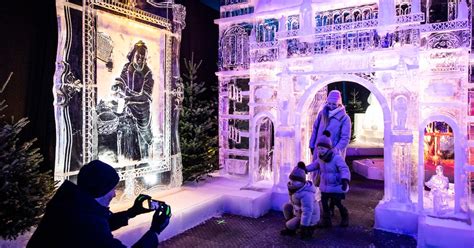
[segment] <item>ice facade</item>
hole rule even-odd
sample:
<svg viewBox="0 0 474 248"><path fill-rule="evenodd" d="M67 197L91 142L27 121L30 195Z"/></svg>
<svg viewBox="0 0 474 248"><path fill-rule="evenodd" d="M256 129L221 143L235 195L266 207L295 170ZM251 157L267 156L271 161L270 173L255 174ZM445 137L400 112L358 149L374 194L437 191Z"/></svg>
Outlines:
<svg viewBox="0 0 474 248"><path fill-rule="evenodd" d="M310 162L310 155L308 147L312 124L319 109L325 102L328 84L342 81L358 83L368 89L379 104L370 117L373 124L364 126L365 130L380 131L377 141L384 143L384 196L375 215L397 212L411 220L399 227L376 216L376 228L412 234L417 231L418 217L450 218L471 223L473 205L472 192L472 179L474 168L474 85L471 79L471 25L470 4L463 0L428 1L414 0L361 0L357 1L299 0L294 1L276 0L223 0L220 8L221 18L215 21L220 31L218 68L219 88L219 162L223 173L246 176L250 185L266 180L272 182L275 191L284 189L290 168L300 161ZM430 166L436 166L445 161L451 161L452 175L447 186L435 198L442 198L433 209L433 194L426 185L432 175L426 174L427 166L434 159ZM434 139L436 151L430 155L425 140ZM454 156L435 159L451 151ZM447 127L429 130L434 125ZM412 224L416 227L403 228Z"/></svg>
<svg viewBox="0 0 474 248"><path fill-rule="evenodd" d="M182 182L182 170L178 131L178 120L180 107L183 96L179 73L179 51L181 36L181 31L184 27L185 8L181 5L168 1L88 0L56 0L59 33L54 84L56 131L56 161L54 174L56 180L74 179L82 165L94 159L100 159L114 166L120 175L119 192L119 199L131 198L143 191L153 188L168 188L180 186Z"/></svg>

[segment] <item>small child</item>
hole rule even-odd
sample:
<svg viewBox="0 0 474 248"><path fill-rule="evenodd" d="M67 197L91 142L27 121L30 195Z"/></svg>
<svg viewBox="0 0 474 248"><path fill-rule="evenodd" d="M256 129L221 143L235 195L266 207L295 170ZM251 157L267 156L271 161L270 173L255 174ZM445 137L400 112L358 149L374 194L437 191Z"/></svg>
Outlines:
<svg viewBox="0 0 474 248"><path fill-rule="evenodd" d="M288 188L290 201L283 206L283 211L286 222L286 228L281 231L281 235L290 236L295 235L299 226L300 229L300 234L302 239L307 239L311 238L314 229L313 226L317 224L320 218L320 212L319 205L315 198L316 189L312 182L306 180L306 168L304 162L299 162L296 168L294 168L289 176Z"/></svg>
<svg viewBox="0 0 474 248"><path fill-rule="evenodd" d="M326 130L318 140L317 145L318 159L306 167L308 172L313 172L314 181L319 181L319 188L321 192L321 200L323 211L322 221L319 226L324 227L331 227L332 225L330 211L329 200L339 209L341 216L340 227L347 227L349 223L348 209L343 206L341 201L345 198L345 193L347 193L349 188L349 182L351 177L349 168L339 153L333 151L332 143L330 137L330 132ZM315 179L318 175L320 176L319 180Z"/></svg>

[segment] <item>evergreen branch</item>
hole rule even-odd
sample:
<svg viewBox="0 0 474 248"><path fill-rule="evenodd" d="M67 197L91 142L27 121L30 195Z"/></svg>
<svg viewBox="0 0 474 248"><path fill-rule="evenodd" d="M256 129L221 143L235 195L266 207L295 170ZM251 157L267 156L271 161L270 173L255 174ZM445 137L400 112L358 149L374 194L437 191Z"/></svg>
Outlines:
<svg viewBox="0 0 474 248"><path fill-rule="evenodd" d="M13 72L10 72L10 73L7 79L4 83L0 90L0 93L3 93L11 78L13 74Z"/></svg>

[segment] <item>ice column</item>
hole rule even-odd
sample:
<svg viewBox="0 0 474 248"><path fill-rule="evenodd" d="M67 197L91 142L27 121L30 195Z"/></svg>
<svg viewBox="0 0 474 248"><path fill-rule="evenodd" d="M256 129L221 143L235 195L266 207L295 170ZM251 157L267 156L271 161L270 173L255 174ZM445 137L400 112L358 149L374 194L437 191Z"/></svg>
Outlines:
<svg viewBox="0 0 474 248"><path fill-rule="evenodd" d="M457 19L460 20L467 20L469 12L466 0L460 0L458 4L458 12Z"/></svg>
<svg viewBox="0 0 474 248"><path fill-rule="evenodd" d="M301 18L300 33L302 43L303 42L310 42L314 40L311 36L314 32L313 23L313 12L311 4L312 0L304 0L300 8Z"/></svg>
<svg viewBox="0 0 474 248"><path fill-rule="evenodd" d="M411 8L411 12L415 14L421 12L421 1L419 0L412 0Z"/></svg>
<svg viewBox="0 0 474 248"><path fill-rule="evenodd" d="M289 90L282 90L288 87L287 85L291 79L288 75L288 70L282 71L282 76L280 80L280 89L278 94L279 110L278 123L278 127L275 134L277 142L279 154L279 158L277 160L279 161L278 168L278 172L279 176L277 185L277 189L286 190L286 184L288 180L288 176L290 171L292 167L293 156L294 152L294 140L295 132L294 127L290 126L291 119L290 114L294 107L291 94L289 94Z"/></svg>
<svg viewBox="0 0 474 248"><path fill-rule="evenodd" d="M171 83L173 91L171 93L171 109L172 113L171 134L171 179L170 186L173 187L180 186L182 182L182 166L181 153L179 143L179 117L182 99L183 99L183 88L180 79L180 73L179 60L181 37L181 32L185 27L185 21L186 9L181 5L177 4L173 4L172 14L173 12L173 32L171 49L172 49L172 65L171 69L172 79Z"/></svg>
<svg viewBox="0 0 474 248"><path fill-rule="evenodd" d="M407 204L411 203L410 197L411 185L411 151L410 153L411 143L395 143L393 146L393 160L394 166L392 167L396 170L393 171L392 200L396 202L401 203Z"/></svg>
<svg viewBox="0 0 474 248"><path fill-rule="evenodd" d="M388 33L390 33L390 28L389 26L395 23L396 12L394 0L379 0L379 4L378 23L379 27L377 29L378 34L382 37L383 36Z"/></svg>

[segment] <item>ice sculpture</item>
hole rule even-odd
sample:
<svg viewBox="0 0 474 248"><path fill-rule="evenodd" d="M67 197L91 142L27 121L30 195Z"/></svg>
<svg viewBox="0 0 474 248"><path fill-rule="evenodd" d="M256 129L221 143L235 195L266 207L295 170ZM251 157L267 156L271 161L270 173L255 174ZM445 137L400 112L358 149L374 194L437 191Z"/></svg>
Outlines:
<svg viewBox="0 0 474 248"><path fill-rule="evenodd" d="M393 106L396 118L395 117L395 122L394 129L399 130L404 130L406 129L407 113L408 105L407 107L408 102L407 98L403 96L398 96L400 97L395 98L395 102Z"/></svg>
<svg viewBox="0 0 474 248"><path fill-rule="evenodd" d="M433 203L433 210L436 215L442 215L448 207L447 196L448 198L449 181L448 177L444 176L443 171L443 166L439 165L436 168L436 174L431 177L430 180L424 184L431 189L430 194L431 199L432 197Z"/></svg>
<svg viewBox="0 0 474 248"><path fill-rule="evenodd" d="M363 114L355 114L355 121L354 125L355 127L355 134L358 144L369 144L378 146L379 145L383 145L384 127L384 122L382 117L383 113L382 108L379 103L374 97L373 94L370 94L367 100L369 104L365 113Z"/></svg>
<svg viewBox="0 0 474 248"><path fill-rule="evenodd" d="M118 171L121 181L119 191L121 198L132 197L142 191L153 187L168 188L181 185L181 163L178 136L177 123L182 95L179 79L179 51L181 31L184 26L185 8L170 1L157 3L140 0L136 1L96 0L72 1L61 0L56 2L58 16L59 36L54 88L57 141L56 153L55 180L69 179L74 181L80 167L92 159L101 159L113 165Z"/></svg>
<svg viewBox="0 0 474 248"><path fill-rule="evenodd" d="M434 156L424 156L424 141L433 143L435 138L425 136L425 126L432 122L447 122L452 128L451 135L436 140L439 156L450 157L454 167L454 197L447 198L453 218L472 218L464 203L473 196L467 189L471 184L462 178L473 171L474 165L467 165L466 156L452 156L451 152L463 154L468 147L468 156L474 162L474 138L469 139L465 131L473 121L474 112L468 112L468 94L472 78L470 74L471 24L468 20L470 3L466 1L449 1L448 8L438 12L433 1L428 1L421 11L421 1L369 0L298 0L294 1L276 0L249 0L244 2L226 1L220 12L236 11L255 6L255 13L222 18L215 21L219 26L219 70L216 74L221 88L219 97L220 145L220 166L226 170L236 167L248 177L249 184L271 178L277 190L284 186L285 173L300 160L307 162L311 157L307 139L318 110L325 101L328 85L337 82L354 82L367 88L378 101L372 101L365 121L359 122L361 130L383 145L383 165L384 197L376 209L376 228L416 235L419 217L424 215L425 162ZM274 121L272 175L262 177L259 171L267 150L261 151L259 140L266 142L272 139L261 132L260 123L263 117ZM242 97L238 111L229 107L238 104L227 89L230 82L240 82L238 86ZM390 216L406 216L400 222ZM241 137L243 142L235 144L234 137ZM474 202L470 202L470 209L474 211ZM449 170L446 165L445 174L450 176ZM239 122L239 130L233 126Z"/></svg>

